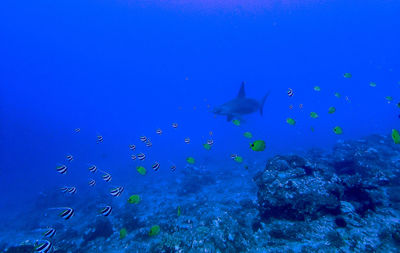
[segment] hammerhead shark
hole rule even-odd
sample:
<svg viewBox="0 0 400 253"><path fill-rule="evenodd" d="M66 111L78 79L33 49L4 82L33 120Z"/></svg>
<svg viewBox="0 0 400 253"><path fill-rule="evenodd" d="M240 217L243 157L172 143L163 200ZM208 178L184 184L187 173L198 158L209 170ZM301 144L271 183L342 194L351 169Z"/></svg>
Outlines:
<svg viewBox="0 0 400 253"><path fill-rule="evenodd" d="M249 114L259 111L262 117L263 113L263 107L266 100L269 94L269 92L259 101L255 99L245 97L245 93L244 82L242 82L239 92L237 97L225 103L220 106L218 106L213 109L213 113L217 115L222 115L227 117L227 121L231 121L233 119L240 119L242 115Z"/></svg>

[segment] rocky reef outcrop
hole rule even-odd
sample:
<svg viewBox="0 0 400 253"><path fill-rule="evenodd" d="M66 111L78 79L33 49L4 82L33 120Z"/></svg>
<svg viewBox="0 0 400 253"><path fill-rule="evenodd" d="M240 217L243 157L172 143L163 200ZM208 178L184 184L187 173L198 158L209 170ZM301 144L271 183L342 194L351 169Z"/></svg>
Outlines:
<svg viewBox="0 0 400 253"><path fill-rule="evenodd" d="M292 155L284 156L277 155L269 160L265 169L256 175L254 179L258 187L257 194L260 214L264 219L273 218L279 218L293 220L300 220L315 219L327 214L336 215L342 214L341 206L343 201L351 204L359 215L365 215L368 210L374 211L377 205L390 205L388 192L391 192L391 187L396 187L400 173L399 162L399 153L388 139L376 136L372 136L364 140L340 142L334 147L332 153L322 154L309 153L305 156ZM338 222L339 225L345 222Z"/></svg>

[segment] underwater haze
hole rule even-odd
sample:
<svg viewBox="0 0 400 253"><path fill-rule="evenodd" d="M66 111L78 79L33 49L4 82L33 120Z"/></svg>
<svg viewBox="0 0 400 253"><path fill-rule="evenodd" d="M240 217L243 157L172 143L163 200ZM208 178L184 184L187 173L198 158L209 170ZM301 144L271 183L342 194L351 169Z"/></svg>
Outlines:
<svg viewBox="0 0 400 253"><path fill-rule="evenodd" d="M193 0L155 1L111 0L63 1L6 1L0 3L0 201L0 252L304 252L396 252L400 251L400 76L400 2L393 0L317 0L207 1Z"/></svg>

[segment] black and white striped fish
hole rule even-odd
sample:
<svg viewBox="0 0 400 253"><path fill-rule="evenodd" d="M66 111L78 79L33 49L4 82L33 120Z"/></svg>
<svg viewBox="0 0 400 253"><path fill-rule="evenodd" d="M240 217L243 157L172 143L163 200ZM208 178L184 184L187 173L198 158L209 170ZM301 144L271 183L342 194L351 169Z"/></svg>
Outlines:
<svg viewBox="0 0 400 253"><path fill-rule="evenodd" d="M113 179L112 178L110 174L109 173L105 173L102 177L104 181L109 182Z"/></svg>
<svg viewBox="0 0 400 253"><path fill-rule="evenodd" d="M93 173L95 173L97 171L97 167L94 165L93 165L89 167L89 171Z"/></svg>
<svg viewBox="0 0 400 253"><path fill-rule="evenodd" d="M58 167L57 166L57 171L61 174L66 174L67 172L67 166L63 165L62 165Z"/></svg>
<svg viewBox="0 0 400 253"><path fill-rule="evenodd" d="M145 142L147 141L147 137L145 136L141 136L140 139L140 141Z"/></svg>
<svg viewBox="0 0 400 253"><path fill-rule="evenodd" d="M293 90L290 88L289 88L287 93L289 97L292 97L294 94Z"/></svg>
<svg viewBox="0 0 400 253"><path fill-rule="evenodd" d="M158 171L160 167L160 164L157 162L155 162L152 166L152 167L154 171Z"/></svg>
<svg viewBox="0 0 400 253"><path fill-rule="evenodd" d="M58 215L61 215L59 216L66 220L70 219L74 214L74 210L71 208L68 207Z"/></svg>
<svg viewBox="0 0 400 253"><path fill-rule="evenodd" d="M176 122L172 123L172 127L175 128L179 127L178 126L178 123L174 123Z"/></svg>
<svg viewBox="0 0 400 253"><path fill-rule="evenodd" d="M174 171L176 170L176 166L174 165L171 166L171 171L175 172Z"/></svg>
<svg viewBox="0 0 400 253"><path fill-rule="evenodd" d="M52 249L52 243L46 240L43 240L39 242L38 240L35 244L34 250L35 248L35 252L42 253L47 253L51 251Z"/></svg>
<svg viewBox="0 0 400 253"><path fill-rule="evenodd" d="M98 137L97 135L97 143L102 143L103 141L103 136L99 135Z"/></svg>
<svg viewBox="0 0 400 253"><path fill-rule="evenodd" d="M67 155L66 158L70 163L73 159L73 156L71 155Z"/></svg>
<svg viewBox="0 0 400 253"><path fill-rule="evenodd" d="M115 188L114 188L110 190L110 194L115 197L119 197L122 193L124 189L124 187L117 187Z"/></svg>
<svg viewBox="0 0 400 253"><path fill-rule="evenodd" d="M131 155L131 158L132 160L136 160L137 157L135 155Z"/></svg>
<svg viewBox="0 0 400 253"><path fill-rule="evenodd" d="M137 147L133 144L132 144L130 145L129 146L130 150L134 151L136 148Z"/></svg>
<svg viewBox="0 0 400 253"><path fill-rule="evenodd" d="M185 138L184 142L187 144L191 143L190 142L190 138L188 137L186 138Z"/></svg>
<svg viewBox="0 0 400 253"><path fill-rule="evenodd" d="M146 158L145 154L141 153L140 152L137 156L138 159L142 161Z"/></svg>
<svg viewBox="0 0 400 253"><path fill-rule="evenodd" d="M153 146L152 145L151 141L148 139L146 142L146 146L149 147Z"/></svg>
<svg viewBox="0 0 400 253"><path fill-rule="evenodd" d="M76 187L65 187L61 188L61 191L65 193L74 194L78 191L77 190Z"/></svg>
<svg viewBox="0 0 400 253"><path fill-rule="evenodd" d="M96 183L94 179L91 179L89 182L89 186L93 186L92 187L96 185Z"/></svg>
<svg viewBox="0 0 400 253"><path fill-rule="evenodd" d="M207 144L211 146L211 145L215 144L214 143L213 139L209 139L208 141L207 139Z"/></svg>
<svg viewBox="0 0 400 253"><path fill-rule="evenodd" d="M233 154L229 157L231 157L231 159L235 160L236 159L238 155L237 154Z"/></svg>
<svg viewBox="0 0 400 253"><path fill-rule="evenodd" d="M159 136L160 135L162 134L162 130L161 129L157 129L156 132Z"/></svg>
<svg viewBox="0 0 400 253"><path fill-rule="evenodd" d="M105 206L100 212L103 216L107 216L111 214L112 210L112 207L110 206Z"/></svg>
<svg viewBox="0 0 400 253"><path fill-rule="evenodd" d="M47 238L51 238L56 234L56 230L53 228L48 228L46 232L44 234L43 232L43 237Z"/></svg>

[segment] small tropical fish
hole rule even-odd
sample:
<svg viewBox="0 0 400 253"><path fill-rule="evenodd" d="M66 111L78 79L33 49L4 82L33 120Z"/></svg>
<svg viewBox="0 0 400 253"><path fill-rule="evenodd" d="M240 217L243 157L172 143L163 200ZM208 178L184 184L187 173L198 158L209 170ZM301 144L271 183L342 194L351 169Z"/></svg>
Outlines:
<svg viewBox="0 0 400 253"><path fill-rule="evenodd" d="M193 157L189 157L185 160L190 164L194 164L195 163L195 159Z"/></svg>
<svg viewBox="0 0 400 253"><path fill-rule="evenodd" d="M61 191L64 193L75 194L77 191L76 187L64 187L60 189L62 190Z"/></svg>
<svg viewBox="0 0 400 253"><path fill-rule="evenodd" d="M290 97L292 97L294 94L293 90L290 88L289 88L287 92L287 95Z"/></svg>
<svg viewBox="0 0 400 253"><path fill-rule="evenodd" d="M352 74L350 73L345 73L343 76L346 78L351 78L352 76Z"/></svg>
<svg viewBox="0 0 400 253"><path fill-rule="evenodd" d="M119 197L122 193L124 189L124 187L117 187L115 188L114 188L110 190L110 194L115 197Z"/></svg>
<svg viewBox="0 0 400 253"><path fill-rule="evenodd" d="M207 144L211 146L215 143L214 142L213 139L209 139L208 141L207 139Z"/></svg>
<svg viewBox="0 0 400 253"><path fill-rule="evenodd" d="M146 142L146 147L151 147L152 145L151 141L148 139Z"/></svg>
<svg viewBox="0 0 400 253"><path fill-rule="evenodd" d="M400 135L399 131L395 130L397 129L392 129L392 138L395 144L400 144Z"/></svg>
<svg viewBox="0 0 400 253"><path fill-rule="evenodd" d="M291 118L287 118L286 122L291 125L295 125L296 123L296 121L295 120Z"/></svg>
<svg viewBox="0 0 400 253"><path fill-rule="evenodd" d="M374 82L370 82L369 85L371 87L376 87L376 83Z"/></svg>
<svg viewBox="0 0 400 253"><path fill-rule="evenodd" d="M107 216L106 217L110 215L112 211L112 207L110 206L105 206L100 212L103 216Z"/></svg>
<svg viewBox="0 0 400 253"><path fill-rule="evenodd" d="M172 123L172 127L175 128L179 127L178 126L178 124L176 123Z"/></svg>
<svg viewBox="0 0 400 253"><path fill-rule="evenodd" d="M71 155L67 155L66 158L70 163L73 159L73 156Z"/></svg>
<svg viewBox="0 0 400 253"><path fill-rule="evenodd" d="M102 177L105 182L110 182L112 179L111 175L109 173L105 173Z"/></svg>
<svg viewBox="0 0 400 253"><path fill-rule="evenodd" d="M82 130L80 128L76 128L75 131L75 133L78 133Z"/></svg>
<svg viewBox="0 0 400 253"><path fill-rule="evenodd" d="M158 171L160 167L160 164L157 162L155 162L152 166L152 167L154 171Z"/></svg>
<svg viewBox="0 0 400 253"><path fill-rule="evenodd" d="M93 165L88 168L90 172L95 173L97 171L97 167L94 165Z"/></svg>
<svg viewBox="0 0 400 253"><path fill-rule="evenodd" d="M146 174L146 170L143 166L139 166L135 169L142 175L145 175Z"/></svg>
<svg viewBox="0 0 400 253"><path fill-rule="evenodd" d="M68 208L64 208L66 209L60 213L59 216L66 220L70 219L74 214L74 210L72 208L66 207Z"/></svg>
<svg viewBox="0 0 400 253"><path fill-rule="evenodd" d="M187 144L191 143L190 142L190 138L188 137L186 138L185 138L184 142Z"/></svg>
<svg viewBox="0 0 400 253"><path fill-rule="evenodd" d="M157 225L153 225L155 226L152 226L149 232L149 236L155 236L159 234L160 232L160 227Z"/></svg>
<svg viewBox="0 0 400 253"><path fill-rule="evenodd" d="M157 129L156 132L159 136L160 135L162 134L162 130L161 129Z"/></svg>
<svg viewBox="0 0 400 253"><path fill-rule="evenodd" d="M336 108L334 107L329 107L328 112L328 113L332 114L336 112Z"/></svg>
<svg viewBox="0 0 400 253"><path fill-rule="evenodd" d="M120 236L119 237L120 239L124 239L127 235L128 232L127 232L126 228L122 228L119 233Z"/></svg>
<svg viewBox="0 0 400 253"><path fill-rule="evenodd" d="M388 102L389 104L393 99L393 97L391 96L386 96L385 98Z"/></svg>
<svg viewBox="0 0 400 253"><path fill-rule="evenodd" d="M137 157L133 154L132 153L131 158L132 160L136 160Z"/></svg>
<svg viewBox="0 0 400 253"><path fill-rule="evenodd" d="M53 247L52 248L52 243L46 240L41 240L43 241L37 242L35 244L35 248L34 246L35 252L42 253L47 253L51 251Z"/></svg>
<svg viewBox="0 0 400 253"><path fill-rule="evenodd" d="M251 139L253 137L251 133L250 132L246 132L242 135L244 135L244 137Z"/></svg>
<svg viewBox="0 0 400 253"><path fill-rule="evenodd" d="M128 203L133 204L138 204L140 201L141 200L139 195L131 195L128 200Z"/></svg>
<svg viewBox="0 0 400 253"><path fill-rule="evenodd" d="M242 163L243 162L243 158L240 156L236 156L234 160L234 161L238 163Z"/></svg>
<svg viewBox="0 0 400 253"><path fill-rule="evenodd" d="M95 186L96 183L95 180L91 179L89 182L89 186L93 186L91 187Z"/></svg>
<svg viewBox="0 0 400 253"><path fill-rule="evenodd" d="M140 152L137 156L138 159L142 161L146 158L145 154L141 153Z"/></svg>
<svg viewBox="0 0 400 253"><path fill-rule="evenodd" d="M322 89L318 86L315 86L314 89L314 91L318 91L318 92Z"/></svg>
<svg viewBox="0 0 400 253"><path fill-rule="evenodd" d="M250 148L254 151L264 151L266 146L265 141L261 140L257 140L252 143L250 143Z"/></svg>
<svg viewBox="0 0 400 253"><path fill-rule="evenodd" d="M176 169L176 166L174 165L173 164L170 168L172 172L173 170L173 173Z"/></svg>
<svg viewBox="0 0 400 253"><path fill-rule="evenodd" d="M76 187L69 187L67 192L71 194L75 194L77 191Z"/></svg>
<svg viewBox="0 0 400 253"><path fill-rule="evenodd" d="M311 112L310 115L310 117L315 119L318 118L318 114L315 112Z"/></svg>
<svg viewBox="0 0 400 253"><path fill-rule="evenodd" d="M56 168L59 173L62 174L66 174L67 172L67 166L63 165L60 166Z"/></svg>
<svg viewBox="0 0 400 253"><path fill-rule="evenodd" d="M211 145L207 144L209 143L204 143L206 144L203 144L203 146L206 150L210 150L211 149Z"/></svg>
<svg viewBox="0 0 400 253"><path fill-rule="evenodd" d="M235 119L237 120L234 120L232 121L234 125L239 126L241 125L239 124L241 124L239 120Z"/></svg>
<svg viewBox="0 0 400 253"><path fill-rule="evenodd" d="M103 136L99 136L101 135L97 136L97 143L102 143L103 141Z"/></svg>
<svg viewBox="0 0 400 253"><path fill-rule="evenodd" d="M231 159L235 160L238 155L236 154L231 154L230 158L231 156Z"/></svg>
<svg viewBox="0 0 400 253"><path fill-rule="evenodd" d="M141 136L140 139L140 141L145 142L147 141L147 137L145 136Z"/></svg>
<svg viewBox="0 0 400 253"><path fill-rule="evenodd" d="M338 134L339 135L343 133L343 131L341 127L337 126L333 129L333 130L335 134Z"/></svg>
<svg viewBox="0 0 400 253"><path fill-rule="evenodd" d="M129 146L130 150L134 151L136 148L137 147L133 144L132 144L130 145Z"/></svg>
<svg viewBox="0 0 400 253"><path fill-rule="evenodd" d="M43 235L43 237L48 238L52 238L56 233L56 229L52 228L48 228L47 230Z"/></svg>

